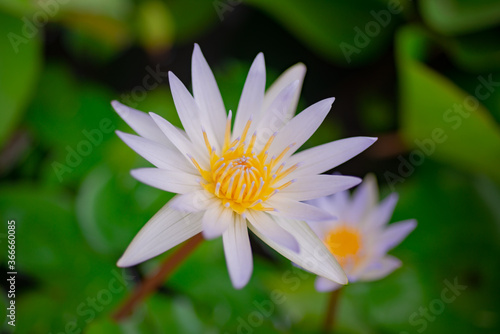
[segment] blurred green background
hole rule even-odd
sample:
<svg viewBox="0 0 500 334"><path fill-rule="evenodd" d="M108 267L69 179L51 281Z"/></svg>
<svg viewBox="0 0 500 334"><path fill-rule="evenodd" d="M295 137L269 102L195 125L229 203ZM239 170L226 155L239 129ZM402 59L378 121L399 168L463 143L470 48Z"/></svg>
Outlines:
<svg viewBox="0 0 500 334"><path fill-rule="evenodd" d="M289 66L302 61L308 68L299 109L331 95L337 98L329 117L305 146L312 146L348 136L379 136L379 140L372 148L336 169L343 174L362 176L373 171L378 178L383 196L396 190L401 196L392 221L417 218L419 227L392 253L404 261L403 267L379 282L350 284L341 294L336 333L500 333L500 260L500 2L495 0L384 1L272 0L225 1L165 0L0 0L0 211L3 228L0 232L0 250L7 254L7 220L16 219L17 231L16 331L4 321L3 333L320 333L328 295L314 292L314 277L297 269L257 239L252 237L255 267L251 281L243 290L234 290L229 282L220 239L204 243L154 296L141 305L128 321L115 325L109 317L135 284L169 253L125 271L114 264L138 230L172 195L139 183L130 177L129 169L149 165L117 138L113 130L131 131L109 106L114 98L143 111L153 111L179 125L164 72L172 70L189 86L191 53L195 42L199 43L218 81L227 109L235 110L250 63L258 52L265 52L268 84ZM465 286L452 302L443 302L442 291L452 282ZM282 293L284 297L269 307L272 291ZM4 313L7 301L5 279L1 286ZM6 254L1 256L1 270L7 272ZM145 81L150 72L163 73Z"/></svg>

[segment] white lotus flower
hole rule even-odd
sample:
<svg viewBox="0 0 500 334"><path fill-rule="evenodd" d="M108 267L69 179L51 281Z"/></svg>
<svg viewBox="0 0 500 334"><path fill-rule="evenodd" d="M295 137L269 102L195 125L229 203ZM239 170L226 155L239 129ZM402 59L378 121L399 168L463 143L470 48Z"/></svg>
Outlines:
<svg viewBox="0 0 500 334"><path fill-rule="evenodd" d="M341 265L345 272L350 282L377 280L386 276L401 266L401 260L387 254L387 252L400 243L416 226L416 221L412 219L387 225L391 217L398 199L397 194L393 193L379 204L378 199L378 187L374 177L369 174L358 188L351 198L347 190L333 195L309 201L309 203L323 209L336 216L336 220L319 222L315 221L308 221L309 225L322 240ZM337 283L324 277L316 277L315 286L317 290L323 292L336 290L341 286Z"/></svg>
<svg viewBox="0 0 500 334"><path fill-rule="evenodd" d="M259 54L254 61L247 77L232 126L233 112L227 113L214 77L199 47L195 45L192 60L193 96L173 73L169 73L170 85L175 105L185 132L154 113L146 114L113 101L112 106L139 136L116 132L124 142L156 167L132 170L132 176L144 183L163 190L179 194L163 207L139 232L118 262L121 267L132 266L164 252L200 232L208 239L222 236L229 274L235 288L242 288L248 281L254 268L247 227L274 249L306 269L341 284L346 284L346 277L336 260L303 220L321 221L333 218L324 211L300 201L313 199L347 189L359 183L359 178L345 176L317 175L333 168L363 151L374 142L376 138L358 137L336 141L292 155L316 130L328 114L334 99L326 99L315 104L294 117L306 66L299 64L287 69L265 93L265 67L263 54Z"/></svg>

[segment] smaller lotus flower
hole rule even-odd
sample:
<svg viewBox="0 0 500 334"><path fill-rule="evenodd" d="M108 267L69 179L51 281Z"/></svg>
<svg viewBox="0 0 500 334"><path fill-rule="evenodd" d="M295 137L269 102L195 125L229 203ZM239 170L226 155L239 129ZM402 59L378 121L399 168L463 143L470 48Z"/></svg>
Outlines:
<svg viewBox="0 0 500 334"><path fill-rule="evenodd" d="M412 219L388 225L398 198L397 194L393 193L379 204L378 199L378 188L375 178L369 174L350 199L348 190L310 201L308 203L323 209L337 217L337 219L323 222L307 222L310 226L331 252L343 268L350 282L377 280L386 276L402 265L401 261L386 253L400 243L416 226L416 221ZM316 289L321 292L332 291L342 286L326 278L318 276L315 282Z"/></svg>

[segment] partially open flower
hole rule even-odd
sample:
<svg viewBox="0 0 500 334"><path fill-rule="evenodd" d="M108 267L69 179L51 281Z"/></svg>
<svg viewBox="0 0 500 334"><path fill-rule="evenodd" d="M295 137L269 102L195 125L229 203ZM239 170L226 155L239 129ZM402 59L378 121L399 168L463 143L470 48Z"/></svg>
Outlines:
<svg viewBox="0 0 500 334"><path fill-rule="evenodd" d="M387 254L387 252L400 243L416 226L416 221L412 219L388 225L397 201L397 194L393 193L379 204L378 199L378 189L375 178L371 175L366 178L351 198L348 191L310 201L309 203L323 209L336 216L336 220L318 222L308 221L309 225L336 258L344 270L350 282L375 280L385 277L401 265L401 260ZM321 291L332 291L340 287L338 283L323 277L318 277L315 282L316 290Z"/></svg>
<svg viewBox="0 0 500 334"><path fill-rule="evenodd" d="M112 105L120 115L140 136L117 132L123 141L157 168L133 169L132 176L144 183L163 190L179 194L162 208L141 230L118 262L118 266L131 266L158 255L200 232L207 238L222 236L228 269L233 285L237 288L243 287L249 280L253 266L247 227L272 247L305 268L340 284L346 284L346 277L335 259L303 220L322 221L332 219L331 214L300 201L313 199L347 189L359 183L360 179L347 176L319 175L358 154L374 142L375 138L359 137L336 141L293 155L316 130L328 113L335 98L324 99L294 116L305 71L304 64L297 64L284 72L266 92L264 56L259 53L250 69L233 122L233 112L227 113L214 77L199 48L195 45L192 61L193 96L173 73L168 74L175 106L185 130L179 129L155 113L145 114L114 101Z"/></svg>

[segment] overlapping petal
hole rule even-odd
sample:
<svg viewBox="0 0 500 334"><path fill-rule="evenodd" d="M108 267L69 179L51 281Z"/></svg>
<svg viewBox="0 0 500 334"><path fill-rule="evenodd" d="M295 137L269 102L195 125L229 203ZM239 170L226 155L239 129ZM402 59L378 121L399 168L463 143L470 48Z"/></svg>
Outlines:
<svg viewBox="0 0 500 334"><path fill-rule="evenodd" d="M204 57L198 44L195 43L192 60L192 76L193 94L201 112L208 117L210 126L216 138L216 143L222 143L224 136L224 129L226 117L226 112L222 98L214 76L209 66Z"/></svg>
<svg viewBox="0 0 500 334"><path fill-rule="evenodd" d="M341 267L329 251L307 224L302 221L291 219L286 219L279 217L273 217L281 227L289 232L297 241L301 251L297 253L287 247L281 245L270 239L252 226L249 226L255 234L279 253L286 257L301 267L316 274L327 278L338 283L343 284L347 284L347 278Z"/></svg>
<svg viewBox="0 0 500 334"><path fill-rule="evenodd" d="M201 217L203 213L183 213L173 209L168 203L153 216L139 232L134 238L117 264L119 267L127 267L135 265L158 255L172 248L202 231Z"/></svg>
<svg viewBox="0 0 500 334"><path fill-rule="evenodd" d="M148 114L124 105L117 101L112 101L111 103L113 107L120 117L138 134L142 137L161 144L171 147L173 147L172 143L168 139L158 127Z"/></svg>
<svg viewBox="0 0 500 334"><path fill-rule="evenodd" d="M326 222L336 218L328 211L301 201L313 199L345 190L359 183L359 178L334 175L318 175L353 157L371 145L375 139L364 137L351 138L334 142L293 155L317 129L327 115L335 98L329 98L312 105L294 117L306 69L303 64L297 64L286 71L265 91L266 73L263 53L256 56L249 71L241 96L231 132L231 116L227 117L225 107L214 76L199 47L195 44L192 61L193 95L173 73L169 73L169 80L174 102L184 129L179 129L155 113L145 114L114 101L112 106L140 136L117 132L123 141L157 168L134 169L131 174L141 182L177 195L149 221L134 239L118 264L122 266L130 266L151 258L202 231L206 239L222 236L229 275L235 288L242 288L250 278L253 268L248 228L277 251L302 267L337 283L345 284L347 279L338 262L310 227L301 220ZM255 165L262 169L255 172Z"/></svg>

